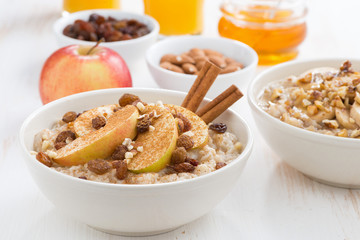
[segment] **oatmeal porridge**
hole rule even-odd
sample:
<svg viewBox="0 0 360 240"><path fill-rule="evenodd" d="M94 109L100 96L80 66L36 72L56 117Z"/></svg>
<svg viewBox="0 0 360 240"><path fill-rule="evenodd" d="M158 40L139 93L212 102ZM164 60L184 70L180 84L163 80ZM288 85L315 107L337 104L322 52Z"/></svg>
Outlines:
<svg viewBox="0 0 360 240"><path fill-rule="evenodd" d="M72 112L65 113L62 119L55 123L51 129L44 129L34 137L34 154L37 160L56 171L75 177L93 181L118 184L153 184L180 181L197 177L217 170L225 166L240 155L243 147L235 135L229 132L225 124L221 123L213 123L207 124L198 116L194 113L177 105L165 104L161 102L147 104L137 96L130 94L124 94L119 100L119 104L113 104L97 107L80 113Z"/></svg>
<svg viewBox="0 0 360 240"><path fill-rule="evenodd" d="M298 76L291 76L285 79L274 82L268 85L260 97L259 105L268 113L284 122L300 128L329 135L353 138L360 138L360 73L352 70L350 61L345 61L339 69L325 67L310 70Z"/></svg>

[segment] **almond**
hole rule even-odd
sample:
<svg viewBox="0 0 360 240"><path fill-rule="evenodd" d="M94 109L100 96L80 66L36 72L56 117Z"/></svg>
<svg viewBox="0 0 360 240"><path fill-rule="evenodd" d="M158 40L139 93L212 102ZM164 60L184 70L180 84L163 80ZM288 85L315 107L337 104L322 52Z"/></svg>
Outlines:
<svg viewBox="0 0 360 240"><path fill-rule="evenodd" d="M200 61L196 62L196 67L199 72L201 69L204 65L206 61L207 60L202 60L204 61Z"/></svg>
<svg viewBox="0 0 360 240"><path fill-rule="evenodd" d="M221 70L220 74L224 74L233 72L237 71L241 69L240 67L234 65L230 65Z"/></svg>
<svg viewBox="0 0 360 240"><path fill-rule="evenodd" d="M206 56L212 56L210 55L214 56L223 57L223 54L220 53L214 50L210 49L205 49L203 50Z"/></svg>
<svg viewBox="0 0 360 240"><path fill-rule="evenodd" d="M217 66L221 68L225 68L227 65L223 57L221 57L214 55L210 55L208 56L210 61Z"/></svg>
<svg viewBox="0 0 360 240"><path fill-rule="evenodd" d="M191 49L188 53L189 56L195 59L195 57L205 57L205 54L203 50L198 48L195 48Z"/></svg>
<svg viewBox="0 0 360 240"><path fill-rule="evenodd" d="M182 65L182 69L183 69L185 73L190 74L197 74L198 70L197 70L196 66L190 63L186 63Z"/></svg>
<svg viewBox="0 0 360 240"><path fill-rule="evenodd" d="M160 68L161 67L168 70L180 73L184 73L183 69L169 62L163 62L160 64Z"/></svg>

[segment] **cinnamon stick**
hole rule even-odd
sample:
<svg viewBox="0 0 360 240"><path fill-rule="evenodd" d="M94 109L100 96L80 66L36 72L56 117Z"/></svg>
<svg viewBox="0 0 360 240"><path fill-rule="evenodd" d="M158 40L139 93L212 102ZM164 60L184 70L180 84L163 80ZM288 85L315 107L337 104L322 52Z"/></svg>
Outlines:
<svg viewBox="0 0 360 240"><path fill-rule="evenodd" d="M204 98L206 94L220 72L222 70L213 64L207 61L202 68L199 73L198 76L184 100L181 106L195 112Z"/></svg>
<svg viewBox="0 0 360 240"><path fill-rule="evenodd" d="M213 100L207 104L197 112L195 113L199 116L204 120L207 124L211 122L221 114L244 95L242 93L235 85L231 85L231 86Z"/></svg>

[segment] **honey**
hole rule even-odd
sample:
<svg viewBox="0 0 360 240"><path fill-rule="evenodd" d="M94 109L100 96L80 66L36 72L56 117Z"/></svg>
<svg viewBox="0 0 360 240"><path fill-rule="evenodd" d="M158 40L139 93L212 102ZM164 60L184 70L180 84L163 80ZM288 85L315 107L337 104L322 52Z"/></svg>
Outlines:
<svg viewBox="0 0 360 240"><path fill-rule="evenodd" d="M224 3L220 8L223 14L222 18L219 20L218 29L220 36L237 40L247 44L253 48L259 54L259 64L266 65L275 64L293 59L298 55L297 47L302 43L306 35L306 24L305 22L306 8L293 8L287 9L274 5L256 4L257 1L250 1L251 4L240 6L236 6L232 3Z"/></svg>
<svg viewBox="0 0 360 240"><path fill-rule="evenodd" d="M70 13L83 10L96 9L110 9L108 8L119 9L120 7L120 0L100 0L102 1L96 0L63 0L63 10L66 12Z"/></svg>
<svg viewBox="0 0 360 240"><path fill-rule="evenodd" d="M160 34L165 35L175 35L190 34L194 35L202 33L203 28L203 0L143 0L144 4L145 14L150 15L158 21L160 25Z"/></svg>

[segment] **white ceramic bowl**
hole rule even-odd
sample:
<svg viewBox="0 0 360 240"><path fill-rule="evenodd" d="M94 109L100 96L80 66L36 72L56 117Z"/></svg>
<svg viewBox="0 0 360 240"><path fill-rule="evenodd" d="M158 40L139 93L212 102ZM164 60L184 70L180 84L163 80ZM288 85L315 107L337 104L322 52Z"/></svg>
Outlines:
<svg viewBox="0 0 360 240"><path fill-rule="evenodd" d="M203 49L207 48L215 50L244 64L245 68L241 70L231 73L219 75L208 92L207 97L213 98L233 84L237 85L241 89L245 89L254 75L258 61L258 57L255 51L247 45L238 41L220 37L214 38L199 36L183 36L179 37L170 37L158 42L149 48L146 54L146 59L148 67L153 77L159 86L166 89L188 92L197 76L173 72L162 68L159 65L161 57L166 54L180 54L189 50L192 48L199 48Z"/></svg>
<svg viewBox="0 0 360 240"><path fill-rule="evenodd" d="M149 235L169 231L194 220L209 212L219 202L226 196L235 185L249 157L252 147L253 140L249 128L243 119L232 110L228 110L219 117L219 121L225 122L230 130L237 135L244 146L242 154L225 167L209 174L185 181L152 185L119 185L86 181L60 173L41 164L28 152L33 149L33 136L42 129L51 127L54 122L62 117L63 113L71 110L80 112L80 111L101 105L117 102L119 97L124 93L129 92L137 95L147 102L154 102L160 99L166 103L180 104L185 96L185 93L156 89L127 89L121 88L92 91L69 96L50 103L38 109L27 118L20 129L20 142L26 164L33 178L44 195L61 211L99 230L114 234L131 235Z"/></svg>
<svg viewBox="0 0 360 240"><path fill-rule="evenodd" d="M360 187L360 139L343 138L334 136L330 136L298 128L289 124L283 122L264 111L258 104L258 98L269 83L283 79L291 75L298 75L310 69L320 67L332 67L339 68L346 59L342 58L334 59L322 59L316 60L294 61L278 65L267 70L258 75L250 85L248 91L248 100L257 126L260 132L268 144L279 156L282 160L303 173L319 181L332 185L344 187ZM360 70L360 59L350 59L355 70Z"/></svg>
<svg viewBox="0 0 360 240"><path fill-rule="evenodd" d="M130 68L134 64L140 59L144 57L147 49L155 42L158 36L159 30L159 25L155 19L150 16L110 9L96 9L92 10L89 10L76 12L60 18L54 23L53 28L56 38L59 47L62 47L74 44L85 45L95 45L94 42L79 40L65 36L62 32L67 25L73 24L75 20L80 19L87 21L92 13L96 13L101 15L105 17L111 16L119 20L124 19L134 19L147 25L151 33L135 39L123 41L108 42L104 42L99 45L110 48L114 50L121 55Z"/></svg>

